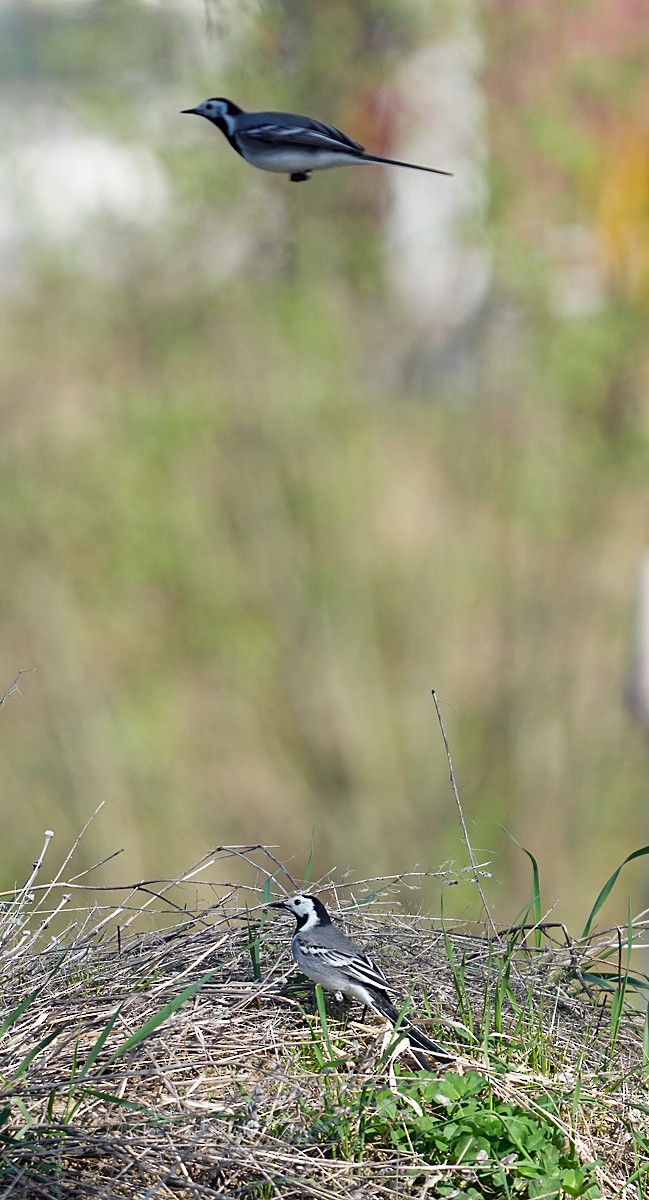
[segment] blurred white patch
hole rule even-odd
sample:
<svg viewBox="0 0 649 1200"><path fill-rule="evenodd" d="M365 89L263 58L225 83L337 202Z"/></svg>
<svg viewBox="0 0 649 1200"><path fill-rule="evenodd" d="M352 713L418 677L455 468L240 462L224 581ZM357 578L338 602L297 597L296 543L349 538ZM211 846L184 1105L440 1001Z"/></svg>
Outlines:
<svg viewBox="0 0 649 1200"><path fill-rule="evenodd" d="M491 284L491 257L486 235L488 193L487 178L486 104L479 77L483 64L483 50L478 31L477 9L472 0L458 3L455 29L446 38L422 49L406 66L395 83L411 128L408 138L391 148L392 156L454 172L451 178L397 170L390 174L391 204L387 220L389 267L394 284L412 320L433 329L436 343L442 346L452 333L471 319L486 299Z"/></svg>
<svg viewBox="0 0 649 1200"><path fill-rule="evenodd" d="M153 152L144 145L118 143L105 136L66 128L57 130L55 122L51 122L49 137L36 139L25 145L17 141L6 153L0 166L0 285L5 289L22 280L21 262L27 247L50 244L69 246L76 259L88 269L110 273L111 242L116 243L125 229L154 227L169 214L173 201L171 186L165 170Z"/></svg>
<svg viewBox="0 0 649 1200"><path fill-rule="evenodd" d="M28 147L15 150L0 172L0 194L5 205L16 204L15 218L18 225L29 226L45 237L64 240L78 238L83 226L101 219L145 225L156 224L168 213L171 202L171 190L165 173L155 155L144 145L115 143L103 136L86 134L66 134L56 138L32 142Z"/></svg>

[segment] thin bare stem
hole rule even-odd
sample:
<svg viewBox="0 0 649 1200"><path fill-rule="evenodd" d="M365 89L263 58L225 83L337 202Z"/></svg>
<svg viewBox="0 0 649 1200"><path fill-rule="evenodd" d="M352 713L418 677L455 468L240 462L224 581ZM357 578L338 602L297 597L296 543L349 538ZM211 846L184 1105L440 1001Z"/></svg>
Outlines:
<svg viewBox="0 0 649 1200"><path fill-rule="evenodd" d="M61 878L65 869L73 856L77 848L90 825L103 807L105 802L102 800L95 810L88 819L75 840L63 861L59 869L48 887L40 898L36 909L38 910L47 900L51 891Z"/></svg>
<svg viewBox="0 0 649 1200"><path fill-rule="evenodd" d="M43 864L49 844L54 835L53 830L46 830L44 834L44 842L38 858L33 862L31 874L18 893L14 893L15 899L10 905L8 911L4 916L2 923L5 931L0 940L0 948L4 947L11 938L15 936L20 925L25 918L21 919L23 911L34 900L34 893L33 884ZM24 937L20 943L23 945Z"/></svg>
<svg viewBox="0 0 649 1200"><path fill-rule="evenodd" d="M465 818L456 782L450 749L436 692L432 688L431 693L436 711L446 753L450 782L455 799L465 843L469 857L477 889L488 921L495 936L499 936L495 923L491 915L481 883L478 865L475 859L469 837Z"/></svg>

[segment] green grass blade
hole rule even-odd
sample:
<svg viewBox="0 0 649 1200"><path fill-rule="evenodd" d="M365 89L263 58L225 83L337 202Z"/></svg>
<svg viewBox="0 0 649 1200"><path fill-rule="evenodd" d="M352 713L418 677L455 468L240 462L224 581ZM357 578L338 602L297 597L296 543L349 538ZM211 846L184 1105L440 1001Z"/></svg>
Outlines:
<svg viewBox="0 0 649 1200"><path fill-rule="evenodd" d="M34 1001L42 992L49 982L49 977L48 980L26 996L6 1017L0 1026L0 1037L2 1037L11 1027L29 1008Z"/></svg>
<svg viewBox="0 0 649 1200"><path fill-rule="evenodd" d="M189 986L181 993L165 1005L148 1019L113 1052L107 1061L106 1066L110 1065L130 1049L139 1044L162 1024L203 986L218 973L219 968L215 968L204 975L197 981Z"/></svg>
<svg viewBox="0 0 649 1200"><path fill-rule="evenodd" d="M248 950L250 955L253 977L256 982L260 982L262 978L260 944L260 935L268 919L268 906L270 902L272 884L278 873L277 870L266 877L262 891L263 908L259 917L256 930L254 931L247 902L246 904L246 919L248 935Z"/></svg>
<svg viewBox="0 0 649 1200"><path fill-rule="evenodd" d="M315 988L315 997L317 1010L323 1036L329 1059L329 1063L332 1064L336 1061L330 1035L322 985L317 984Z"/></svg>
<svg viewBox="0 0 649 1200"><path fill-rule="evenodd" d="M304 874L304 880L307 884L310 880L314 856L315 826L311 830L309 855Z"/></svg>
<svg viewBox="0 0 649 1200"><path fill-rule="evenodd" d="M25 1074L32 1062L42 1050L46 1048L50 1043L56 1039L63 1030L74 1023L70 1020L59 1025L32 1048L26 1056L25 1056L12 1076L12 1081L16 1081Z"/></svg>
<svg viewBox="0 0 649 1200"><path fill-rule="evenodd" d="M83 1079L95 1062L124 1007L122 1003L110 1017L105 1026L101 1031L78 1073L77 1080Z"/></svg>
<svg viewBox="0 0 649 1200"><path fill-rule="evenodd" d="M248 944L247 948L250 955L253 977L256 983L261 981L261 970L260 947L258 934L254 932L247 902L246 905L246 922L248 937Z"/></svg>
<svg viewBox="0 0 649 1200"><path fill-rule="evenodd" d="M23 999L7 1016L0 1025L0 1038L4 1035L13 1024L28 1010L31 1005L49 984L53 977L58 973L63 960L60 961L48 975L45 981Z"/></svg>
<svg viewBox="0 0 649 1200"><path fill-rule="evenodd" d="M542 920L542 909L540 885L540 877L538 863L534 855L521 844L512 832L502 825L501 828L510 838L528 857L532 865L532 889L531 908L534 924L539 925ZM535 947L540 950L542 935L540 928L535 929Z"/></svg>
<svg viewBox="0 0 649 1200"><path fill-rule="evenodd" d="M98 1099L107 1104L120 1107L149 1118L148 1125L169 1125L169 1115L160 1113L145 1104L90 1086L83 1088L84 1096Z"/></svg>
<svg viewBox="0 0 649 1200"><path fill-rule="evenodd" d="M441 921L445 950L451 971L453 983L459 1007L460 1019L473 1037L475 1030L475 1025L472 1007L465 980L464 955L458 967L455 956L453 946L446 925L444 911L443 897L440 897L440 909Z"/></svg>
<svg viewBox="0 0 649 1200"><path fill-rule="evenodd" d="M277 874L277 871L266 877L262 892L262 898L264 906L269 904L271 897L271 891L272 883ZM267 914L265 906L261 915L261 922L265 921Z"/></svg>
<svg viewBox="0 0 649 1200"><path fill-rule="evenodd" d="M625 865L638 858L649 854L649 846L646 845L627 856L606 882L599 893L589 915L581 935L583 938L587 937L590 933L593 922L596 916L603 906L616 882Z"/></svg>

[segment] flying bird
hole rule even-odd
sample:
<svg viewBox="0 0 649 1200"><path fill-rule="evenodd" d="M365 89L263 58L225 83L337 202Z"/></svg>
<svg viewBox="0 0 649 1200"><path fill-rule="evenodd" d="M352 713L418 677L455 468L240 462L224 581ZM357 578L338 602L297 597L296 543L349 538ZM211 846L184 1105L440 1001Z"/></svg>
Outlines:
<svg viewBox="0 0 649 1200"><path fill-rule="evenodd" d="M204 117L220 129L234 150L252 166L275 173L287 173L293 182L307 181L313 171L360 164L381 164L447 175L453 173L434 168L369 154L364 147L333 126L312 118L285 112L246 112L226 98L208 98L197 106L181 112Z"/></svg>

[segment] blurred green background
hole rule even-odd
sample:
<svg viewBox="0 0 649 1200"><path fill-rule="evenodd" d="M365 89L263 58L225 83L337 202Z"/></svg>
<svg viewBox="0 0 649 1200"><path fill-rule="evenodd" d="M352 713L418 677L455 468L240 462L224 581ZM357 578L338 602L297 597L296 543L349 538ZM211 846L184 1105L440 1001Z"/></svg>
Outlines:
<svg viewBox="0 0 649 1200"><path fill-rule="evenodd" d="M266 841L301 874L313 839L315 876L335 866L359 878L466 861L430 689L439 696L475 854L491 863L486 892L499 920L511 920L530 893L529 864L500 828L506 825L539 859L545 903L567 922L583 919L606 876L646 839L646 740L625 709L636 575L648 536L649 396L649 21L638 4L373 0L230 3L15 3L0 10L4 146L0 177L2 692L20 668L36 668L2 710L2 875L6 888L26 877L47 826L57 833L50 854L57 862L99 802L106 802L75 858L80 869L122 845L126 853L104 872L110 882L178 873L216 843ZM248 168L208 123L178 113L211 95L230 96L246 108L288 108L334 122L373 150L453 170L453 179L372 167L321 174L302 186ZM642 904L642 866L608 905L611 920ZM472 888L445 890L446 911L480 912ZM437 906L442 885L432 880L415 901Z"/></svg>

